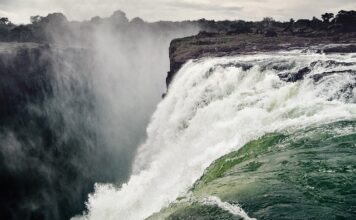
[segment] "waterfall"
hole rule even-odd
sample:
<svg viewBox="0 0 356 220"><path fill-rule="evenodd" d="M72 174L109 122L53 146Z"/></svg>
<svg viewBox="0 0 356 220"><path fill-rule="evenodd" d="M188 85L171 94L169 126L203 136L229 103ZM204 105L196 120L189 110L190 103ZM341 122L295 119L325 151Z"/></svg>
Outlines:
<svg viewBox="0 0 356 220"><path fill-rule="evenodd" d="M200 27L190 24L183 25L170 22L150 23L133 21L122 24L115 19L102 19L102 23L70 23L71 30L65 31L55 25L50 26L59 31L48 31L54 41L50 44L22 43L0 43L0 74L2 78L0 82L0 161L4 183L0 205L0 215L7 219L66 219L83 212L88 194L93 191L95 182L120 184L126 181L131 172L133 159L138 146L146 139L145 131L150 118L166 89L164 78L169 68L169 44L173 39L196 34Z"/></svg>
<svg viewBox="0 0 356 220"><path fill-rule="evenodd" d="M298 51L246 55L233 57L210 58L188 61L177 74L170 87L167 95L158 106L147 129L147 140L140 146L135 158L133 172L128 182L120 186L97 183L95 192L89 196L87 204L88 212L73 219L90 219L95 220L110 219L141 220L167 206L179 196L185 195L193 184L213 161L228 153L239 149L246 143L267 133L280 131L301 129L313 125L323 124L343 120L354 120L356 115L356 99L354 87L356 83L356 58L354 54L337 54L329 55Z"/></svg>

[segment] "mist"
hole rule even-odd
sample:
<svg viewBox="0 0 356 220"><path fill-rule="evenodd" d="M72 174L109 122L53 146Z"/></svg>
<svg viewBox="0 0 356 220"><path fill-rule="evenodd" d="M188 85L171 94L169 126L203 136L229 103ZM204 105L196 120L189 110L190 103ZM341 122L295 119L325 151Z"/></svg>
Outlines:
<svg viewBox="0 0 356 220"><path fill-rule="evenodd" d="M94 188L94 183L113 183L119 185L126 181L131 172L132 161L138 146L145 140L147 123L166 89L165 79L169 66L168 48L171 39L196 34L200 29L189 23L175 23L169 22L147 23L138 18L129 20L123 12L118 11L108 18L97 17L85 22L69 22L62 14L52 14L45 18L38 18L34 26L44 32L47 44L41 44L32 48L26 47L5 54L1 57L4 68L9 72L8 79L0 83L1 93L0 101L9 107L2 110L0 135L2 175L4 179L8 178L2 190L4 197L0 199L1 208L0 213L5 219L67 219L83 212L88 195ZM25 89L32 88L31 93ZM44 23L46 19L51 21Z"/></svg>

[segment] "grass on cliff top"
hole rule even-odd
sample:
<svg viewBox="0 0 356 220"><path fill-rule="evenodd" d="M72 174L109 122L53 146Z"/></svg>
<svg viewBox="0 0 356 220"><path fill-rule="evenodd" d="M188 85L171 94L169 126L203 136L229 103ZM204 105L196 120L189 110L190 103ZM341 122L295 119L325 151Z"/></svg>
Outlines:
<svg viewBox="0 0 356 220"><path fill-rule="evenodd" d="M251 159L256 158L261 155L272 151L271 145L272 147L284 140L287 136L283 134L277 133L271 133L273 134L268 134L256 140L254 140L248 143L243 147L239 150L226 155L217 160L209 167L207 169L202 177L197 181L193 187L193 191L196 189L200 188L210 182L216 179L221 177L229 170L235 166L247 160Z"/></svg>

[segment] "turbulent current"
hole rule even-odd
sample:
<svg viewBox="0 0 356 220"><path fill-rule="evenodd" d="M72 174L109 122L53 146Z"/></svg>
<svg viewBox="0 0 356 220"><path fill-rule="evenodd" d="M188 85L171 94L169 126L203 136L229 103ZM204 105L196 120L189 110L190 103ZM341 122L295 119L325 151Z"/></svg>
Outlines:
<svg viewBox="0 0 356 220"><path fill-rule="evenodd" d="M120 186L97 184L95 192L89 196L87 204L88 212L83 216L74 218L95 220L110 219L142 220L167 207L179 197L193 197L191 190L194 184L214 161L223 156L240 149L247 143L271 133L289 133L306 131L311 128L338 122L352 122L356 115L356 89L356 54L322 54L311 52L291 51L287 52L246 55L234 57L210 58L190 61L182 67L171 84L167 95L158 106L147 129L147 139L139 148L134 163L134 170L128 182ZM214 197L207 197L201 201L202 204L217 205L232 214L248 219L249 213L232 204L225 203ZM354 123L350 123L348 126L330 131L332 136L341 133L356 134ZM351 173L356 171L349 167Z"/></svg>

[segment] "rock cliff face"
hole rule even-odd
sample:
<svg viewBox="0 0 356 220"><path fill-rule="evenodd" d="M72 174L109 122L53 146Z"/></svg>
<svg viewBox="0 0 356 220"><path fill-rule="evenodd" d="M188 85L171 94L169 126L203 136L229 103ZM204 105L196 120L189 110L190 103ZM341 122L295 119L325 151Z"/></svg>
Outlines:
<svg viewBox="0 0 356 220"><path fill-rule="evenodd" d="M38 44L0 43L0 173L1 177L0 202L0 219L68 219L84 210L88 193L92 191L95 182L108 182L115 181L116 177L109 173L116 171L114 167L110 168L117 155L107 152L95 137L95 133L88 120L89 113L94 110L92 103L92 98L87 86L79 85L75 79L65 87L60 82L65 79L67 71L83 71L83 65L79 64L91 54L87 51L79 49L60 49ZM79 66L69 65L67 60L75 59ZM81 116L69 117L76 112L81 112ZM90 71L89 65L85 71Z"/></svg>
<svg viewBox="0 0 356 220"><path fill-rule="evenodd" d="M1 77L0 86L1 91L0 96L0 103L1 107L0 112L0 117L1 125L4 125L8 118L12 117L22 111L25 103L43 100L45 95L51 93L49 85L50 79L49 69L51 69L51 62L48 55L49 51L49 48L43 46L31 44L32 45L24 44L9 44L1 44L2 51L0 53L0 73Z"/></svg>

